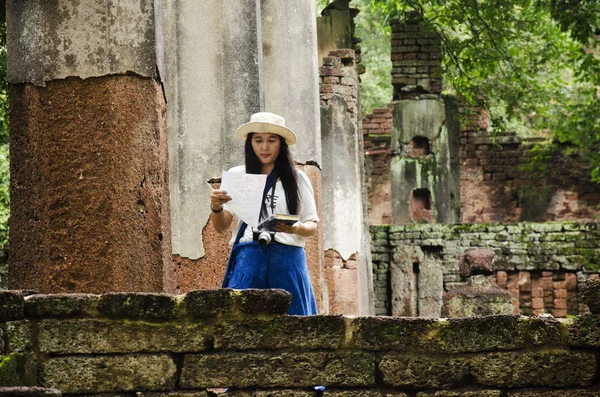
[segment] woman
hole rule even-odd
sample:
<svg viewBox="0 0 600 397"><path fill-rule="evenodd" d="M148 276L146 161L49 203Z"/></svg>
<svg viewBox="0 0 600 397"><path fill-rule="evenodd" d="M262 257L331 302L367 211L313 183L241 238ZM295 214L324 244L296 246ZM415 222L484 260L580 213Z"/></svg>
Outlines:
<svg viewBox="0 0 600 397"><path fill-rule="evenodd" d="M257 288L280 288L292 293L292 302L287 314L302 315L316 314L316 305L306 263L304 248L306 239L316 233L318 219L313 190L309 180L305 173L294 168L293 162L288 146L296 143L296 135L285 124L283 117L267 112L252 114L250 122L243 125L236 131L236 139L245 141L245 166L234 167L230 171L269 175L262 200L260 222L275 214L285 214L298 215L299 221L291 225L277 224L271 244L262 245L255 241L255 232L234 214L223 208L223 204L231 200L226 191L216 190L211 191L211 218L213 225L218 232L225 231L233 220L234 225L231 243L233 248L223 287L236 289Z"/></svg>

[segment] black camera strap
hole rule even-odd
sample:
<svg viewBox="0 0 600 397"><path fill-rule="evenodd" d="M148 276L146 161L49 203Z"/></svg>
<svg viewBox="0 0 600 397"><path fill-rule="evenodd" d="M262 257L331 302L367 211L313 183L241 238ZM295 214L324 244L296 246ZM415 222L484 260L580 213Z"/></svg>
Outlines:
<svg viewBox="0 0 600 397"><path fill-rule="evenodd" d="M242 222L242 223L238 232L231 251L222 285L222 288L227 288L229 280L231 276L235 262L236 247L239 242L244 234L247 227L248 226L246 222ZM261 217L264 210L266 214L266 207L265 203L266 197L267 192L272 189L272 197L274 194L276 183L278 177L278 173L274 168L269 175L268 175L263 193L261 204ZM274 210L273 204L271 205L273 209ZM271 198L271 202L273 201Z"/></svg>

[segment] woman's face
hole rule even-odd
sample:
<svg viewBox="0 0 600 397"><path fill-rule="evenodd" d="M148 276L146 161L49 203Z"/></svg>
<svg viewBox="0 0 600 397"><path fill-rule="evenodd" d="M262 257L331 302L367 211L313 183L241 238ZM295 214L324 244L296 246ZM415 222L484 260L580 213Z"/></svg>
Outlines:
<svg viewBox="0 0 600 397"><path fill-rule="evenodd" d="M254 133L251 139L252 148L263 166L273 166L280 152L280 140L278 135L269 133Z"/></svg>

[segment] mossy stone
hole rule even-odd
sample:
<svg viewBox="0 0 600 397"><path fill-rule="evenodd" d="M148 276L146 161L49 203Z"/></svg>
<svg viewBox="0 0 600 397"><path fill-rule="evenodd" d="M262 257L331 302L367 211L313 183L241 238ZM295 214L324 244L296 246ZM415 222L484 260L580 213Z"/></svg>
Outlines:
<svg viewBox="0 0 600 397"><path fill-rule="evenodd" d="M282 289L246 289L235 295L237 304L242 312L250 314L285 314L289 308L292 300L292 296L289 292Z"/></svg>
<svg viewBox="0 0 600 397"><path fill-rule="evenodd" d="M455 387L466 382L469 374L469 363L467 359L463 358L451 358L443 356L411 356L403 354L383 354L378 363L378 367L382 377L383 384L386 386L420 388L440 388Z"/></svg>
<svg viewBox="0 0 600 397"><path fill-rule="evenodd" d="M592 313L596 314L600 314L600 279L588 279L583 285L581 289L581 294L580 294L582 302L586 304L589 308Z"/></svg>
<svg viewBox="0 0 600 397"><path fill-rule="evenodd" d="M435 351L440 348L440 344L435 340L432 341L429 335L437 333L440 327L439 320L433 319L400 317L359 317L351 320L352 338L349 342L347 347L379 351L391 350L408 351L412 350L423 351Z"/></svg>
<svg viewBox="0 0 600 397"><path fill-rule="evenodd" d="M94 356L71 356L50 358L40 364L39 371L39 384L45 387L59 388L64 393L80 394L89 393L103 393L144 390L151 391L166 391L171 390L175 387L177 374L177 367L171 356L156 354L138 354L134 355Z"/></svg>
<svg viewBox="0 0 600 397"><path fill-rule="evenodd" d="M198 389L216 387L238 387L242 388L257 387L265 388L269 387L288 387L292 384L296 387L311 387L316 385L331 386L373 386L375 382L375 360L373 354L362 352L322 352L230 352L205 355L185 355L180 380L180 387L184 389Z"/></svg>
<svg viewBox="0 0 600 397"><path fill-rule="evenodd" d="M32 354L28 353L13 353L6 356L0 356L0 386L36 386L36 366Z"/></svg>
<svg viewBox="0 0 600 397"><path fill-rule="evenodd" d="M305 350L326 349L336 349L341 347L344 341L345 333L345 319L341 316L279 316L274 318L259 318L229 319L218 322L214 327L214 348L223 350L274 349L292 348Z"/></svg>
<svg viewBox="0 0 600 397"><path fill-rule="evenodd" d="M0 321L4 321L19 320L24 318L24 298L22 294L10 291L0 291Z"/></svg>
<svg viewBox="0 0 600 397"><path fill-rule="evenodd" d="M439 352L452 353L474 352L500 350L512 350L524 347L524 339L520 332L520 316L514 315L503 315L501 316L491 316L447 319L446 326L441 327L435 336L432 335L432 339L438 340Z"/></svg>
<svg viewBox="0 0 600 397"><path fill-rule="evenodd" d="M53 389L38 387L14 386L16 387L0 387L0 397L59 397L63 394L57 389Z"/></svg>
<svg viewBox="0 0 600 397"><path fill-rule="evenodd" d="M100 313L111 317L122 318L168 319L175 318L176 299L172 296L167 294L151 293L123 293L118 292L114 293L108 293L101 296L97 306Z"/></svg>
<svg viewBox="0 0 600 397"><path fill-rule="evenodd" d="M471 373L478 384L485 386L514 388L521 387L584 387L590 385L596 377L597 365L595 354L590 352L584 352L563 350L543 351L494 352L471 359Z"/></svg>
<svg viewBox="0 0 600 397"><path fill-rule="evenodd" d="M100 295L88 294L53 294L51 295L32 295L25 298L25 312L28 317L57 317L68 318L76 316L89 315L97 315L97 306L100 299Z"/></svg>
<svg viewBox="0 0 600 397"><path fill-rule="evenodd" d="M570 346L585 347L600 348L600 315L588 314L587 315L576 317L572 324L568 328L568 343Z"/></svg>
<svg viewBox="0 0 600 397"><path fill-rule="evenodd" d="M421 392L417 393L416 397L505 397L504 392L500 390L472 390L466 391L442 390L444 391L426 392Z"/></svg>
<svg viewBox="0 0 600 397"><path fill-rule="evenodd" d="M232 295L235 291L231 289L213 289L211 290L200 290L188 292L185 296L183 302L185 309L189 315L195 318L200 318L209 317L225 313L230 312L233 306L233 300Z"/></svg>

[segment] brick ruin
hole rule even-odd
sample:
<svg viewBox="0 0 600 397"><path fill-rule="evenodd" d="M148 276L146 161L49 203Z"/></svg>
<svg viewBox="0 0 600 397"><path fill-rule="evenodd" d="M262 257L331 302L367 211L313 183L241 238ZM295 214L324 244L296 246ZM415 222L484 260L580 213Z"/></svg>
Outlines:
<svg viewBox="0 0 600 397"><path fill-rule="evenodd" d="M574 397L597 396L600 379L597 356L600 352L600 322L597 314L562 321L510 315L477 318L443 319L322 316L297 317L283 315L292 297L282 290L255 290L237 291L222 289L197 291L182 295L129 293L50 295L24 295L12 292L0 292L0 396L76 396L91 395L156 397L161 396L276 396L327 397L369 396L406 397L460 396L521 397L551 396Z"/></svg>
<svg viewBox="0 0 600 397"><path fill-rule="evenodd" d="M460 107L455 119L460 120L460 147L453 155L460 159L460 224L437 224L431 217L421 216L413 208L412 221L434 224L393 225L392 213L393 187L391 164L396 153L391 149L394 133L394 106L397 101L441 98L440 50L435 33L421 23L412 15L401 23L393 20L391 49L394 102L384 107L376 108L362 120L372 245L376 315L418 315L418 313L396 313L393 308L394 295L391 279L395 261L393 252L401 245L416 248L441 260L437 264L443 276L443 283L430 279L439 288L435 296L464 284L465 280L458 275L457 260L466 248L492 248L500 258L510 258L508 268L500 266L493 277L513 295L515 313L532 314L549 313L557 317L587 313L587 309L580 299L579 285L589 278L597 278L599 256L595 222L600 214L600 185L591 181L589 165L566 145L552 145L542 137L519 137L513 132L493 134L488 132L489 122L487 113L475 107ZM416 290L408 295L398 292L405 299L415 299ZM572 233L581 233L581 242L574 242ZM548 225L525 222L550 222L562 222ZM419 272L406 269L410 278ZM522 244L537 241L534 246ZM531 235L526 230L538 230Z"/></svg>

